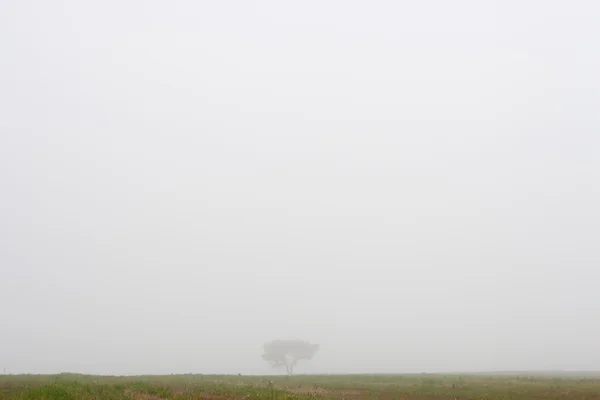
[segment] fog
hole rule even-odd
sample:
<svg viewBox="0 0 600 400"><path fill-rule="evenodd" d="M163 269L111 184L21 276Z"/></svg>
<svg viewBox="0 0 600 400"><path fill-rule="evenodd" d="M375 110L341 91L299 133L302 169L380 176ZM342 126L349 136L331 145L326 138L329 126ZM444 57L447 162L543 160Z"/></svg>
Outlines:
<svg viewBox="0 0 600 400"><path fill-rule="evenodd" d="M321 345L313 360L299 362L296 373L447 372L513 370L600 370L599 268L600 264L600 3L593 1L266 1L3 1L0 7L0 369L10 373L76 372L106 374L224 373L279 374L261 359L263 342L275 339L303 339Z"/></svg>

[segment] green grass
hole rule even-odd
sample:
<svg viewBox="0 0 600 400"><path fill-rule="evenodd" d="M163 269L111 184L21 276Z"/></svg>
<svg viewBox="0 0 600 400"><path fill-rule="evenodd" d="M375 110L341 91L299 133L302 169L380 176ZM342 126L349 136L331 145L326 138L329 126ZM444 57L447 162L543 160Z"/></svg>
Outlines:
<svg viewBox="0 0 600 400"><path fill-rule="evenodd" d="M71 374L54 375L0 375L0 399L26 399L65 400L92 399L103 400L120 399L145 400L172 399L176 400L205 399L258 399L281 400L336 399L463 399L467 400L484 399L524 400L529 399L557 399L600 400L600 377L572 377L498 376L469 376L422 374L408 375L325 375L281 377L183 375L123 377L90 376Z"/></svg>

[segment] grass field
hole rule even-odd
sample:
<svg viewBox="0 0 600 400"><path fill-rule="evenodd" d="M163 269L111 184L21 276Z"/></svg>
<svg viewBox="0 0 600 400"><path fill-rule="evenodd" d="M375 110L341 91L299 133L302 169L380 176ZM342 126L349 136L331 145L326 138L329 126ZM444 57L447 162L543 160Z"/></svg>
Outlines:
<svg viewBox="0 0 600 400"><path fill-rule="evenodd" d="M0 399L121 399L144 400L175 399L271 399L289 400L298 399L347 399L351 400L372 399L593 399L600 400L600 376L545 377L500 375L494 376L472 376L422 374L414 375L327 375L280 377L185 375L122 377L92 376L70 374L55 375L0 375Z"/></svg>

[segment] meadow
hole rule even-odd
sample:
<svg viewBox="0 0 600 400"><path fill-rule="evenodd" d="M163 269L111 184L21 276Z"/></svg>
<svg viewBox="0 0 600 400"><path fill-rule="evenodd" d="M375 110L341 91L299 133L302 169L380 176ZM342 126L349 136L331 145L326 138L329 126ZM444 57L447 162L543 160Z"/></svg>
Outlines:
<svg viewBox="0 0 600 400"><path fill-rule="evenodd" d="M106 400L113 399L149 400L172 399L210 399L214 400L243 399L293 400L298 399L341 399L356 400L379 399L533 399L600 399L600 375L545 376L500 374L496 375L447 375L425 374L403 375L323 375L275 376L269 377L259 376L175 375L126 377L94 376L71 374L53 375L0 375L0 399L26 399L65 400L88 399Z"/></svg>

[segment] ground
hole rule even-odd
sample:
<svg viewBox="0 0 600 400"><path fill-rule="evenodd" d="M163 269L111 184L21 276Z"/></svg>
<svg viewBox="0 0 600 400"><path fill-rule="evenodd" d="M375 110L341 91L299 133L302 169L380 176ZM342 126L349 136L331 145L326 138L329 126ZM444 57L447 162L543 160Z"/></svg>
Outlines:
<svg viewBox="0 0 600 400"><path fill-rule="evenodd" d="M412 400L423 399L431 400L442 399L465 400L521 399L600 400L600 375L540 376L497 375L475 376L421 374L409 375L328 375L276 377L182 375L126 377L104 377L69 374L54 375L0 375L0 399L14 399L75 400L82 399L111 400L123 399L136 400L188 400L195 399L218 400L237 399L241 400L260 399L274 400L343 399L347 400L392 399Z"/></svg>

